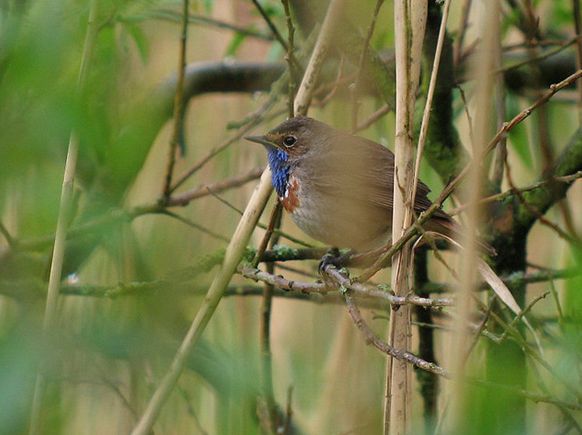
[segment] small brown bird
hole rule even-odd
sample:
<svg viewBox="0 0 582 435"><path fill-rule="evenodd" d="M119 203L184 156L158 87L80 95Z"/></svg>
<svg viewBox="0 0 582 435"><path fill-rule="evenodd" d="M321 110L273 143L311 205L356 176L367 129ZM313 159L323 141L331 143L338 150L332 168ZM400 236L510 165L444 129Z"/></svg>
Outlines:
<svg viewBox="0 0 582 435"><path fill-rule="evenodd" d="M265 145L268 153L268 159L272 174L272 182L282 204L299 228L315 239L335 247L348 247L361 252L380 248L391 240L393 189L394 154L383 146L370 140L339 131L323 123L308 117L295 117L287 120L263 136L252 136L245 139ZM458 232L457 225L445 211L438 210L424 227L428 230L454 237ZM425 210L432 204L426 195L431 191L424 183L419 182L414 207L416 214Z"/></svg>

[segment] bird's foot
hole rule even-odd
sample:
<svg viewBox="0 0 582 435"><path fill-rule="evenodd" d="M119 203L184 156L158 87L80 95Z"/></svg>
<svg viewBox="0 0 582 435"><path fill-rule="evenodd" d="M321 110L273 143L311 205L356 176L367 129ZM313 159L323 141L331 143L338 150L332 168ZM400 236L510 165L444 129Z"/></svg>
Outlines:
<svg viewBox="0 0 582 435"><path fill-rule="evenodd" d="M322 274L327 266L332 265L339 269L343 267L345 260L345 255L341 254L338 248L331 248L322 258L319 264L318 269L319 273Z"/></svg>

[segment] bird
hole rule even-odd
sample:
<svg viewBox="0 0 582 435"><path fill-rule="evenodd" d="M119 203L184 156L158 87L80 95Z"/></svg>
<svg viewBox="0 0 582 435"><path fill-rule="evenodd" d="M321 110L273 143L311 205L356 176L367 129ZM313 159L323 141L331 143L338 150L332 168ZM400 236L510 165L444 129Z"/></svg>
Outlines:
<svg viewBox="0 0 582 435"><path fill-rule="evenodd" d="M387 148L371 140L344 132L308 116L296 116L287 119L264 135L244 137L249 141L261 144L266 148L269 166L272 174L272 184L283 207L300 229L314 239L333 247L348 248L358 252L369 252L380 249L390 243L392 231L394 168L394 154ZM459 226L443 209L438 209L424 225L424 229L458 239ZM418 214L429 208L432 204L428 197L430 188L419 180L413 210Z"/></svg>

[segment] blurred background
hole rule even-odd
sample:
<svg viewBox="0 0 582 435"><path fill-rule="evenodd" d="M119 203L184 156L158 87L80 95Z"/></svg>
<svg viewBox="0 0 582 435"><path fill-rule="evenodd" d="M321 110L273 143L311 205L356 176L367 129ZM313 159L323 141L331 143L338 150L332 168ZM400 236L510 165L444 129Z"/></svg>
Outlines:
<svg viewBox="0 0 582 435"><path fill-rule="evenodd" d="M41 434L123 434L131 431L172 359L206 291L266 161L264 148L240 139L246 134L261 134L286 118L288 73L284 49L252 0L190 0L187 39L183 121L173 183L193 169L164 205L162 197L175 121L172 114L179 60L183 2L171 0L98 0L86 80L77 85L91 2L84 0L0 0L0 401L0 433L28 433L36 375L40 365L47 378L41 417ZM247 434L267 432L264 409L271 407L284 423L281 433L372 434L381 432L385 356L365 343L339 298L276 292L271 311L272 398L265 397L261 359L262 284L236 275L153 429L160 434ZM467 433L582 433L582 283L581 277L582 185L573 178L528 191L528 197L560 231L544 223L512 193L491 202L485 211L484 237L502 254L492 265L509 283L522 307L534 302L528 315L540 338L542 352L534 345L532 336L511 323L511 316L482 291L474 319L475 346L467 362L469 376L480 381L467 386ZM353 84L376 1L347 2L309 114L345 131L356 125L358 133L392 148L394 128L393 2L382 5L357 89ZM507 121L577 69L576 0L500 1L498 93L492 100L491 138L502 120ZM447 27L448 37L421 178L433 189L432 200L471 154L470 114L474 109L470 64L479 47L478 28L482 18L482 0L453 2ZM507 150L512 179L496 178L494 157L489 161L491 182L483 196L529 186L553 176L579 175L582 165L579 92L574 85L560 92L508 135ZM56 323L47 335L42 332L48 278L67 148L71 132L79 139L79 154ZM413 319L413 351L448 368L454 309L420 310ZM440 424L448 408L448 382L421 371L414 379L413 433L447 432ZM327 1L290 1L295 31L295 56L303 67L309 57ZM429 252L423 295L451 292L452 274ZM440 19L441 5L430 1L422 86L426 90ZM318 260L286 263L274 273L300 281L316 281ZM265 0L257 3L286 41L287 27L283 2ZM284 216L279 244L294 247L316 246ZM372 302L362 311L370 326L383 338L390 310ZM455 268L459 255L444 251L445 262ZM259 245L265 230L256 228L250 249ZM375 276L376 283L389 282L389 270ZM445 207L449 211L462 204L449 201Z"/></svg>

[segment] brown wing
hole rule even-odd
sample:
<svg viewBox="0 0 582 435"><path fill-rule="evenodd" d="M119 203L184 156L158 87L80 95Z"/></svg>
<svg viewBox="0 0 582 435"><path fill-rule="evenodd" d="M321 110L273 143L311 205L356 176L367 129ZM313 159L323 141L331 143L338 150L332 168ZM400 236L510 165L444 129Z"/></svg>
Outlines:
<svg viewBox="0 0 582 435"><path fill-rule="evenodd" d="M338 133L330 138L326 143L319 147L318 152L307 159L310 165L315 165L309 172L316 175L311 179L315 187L327 192L332 192L336 194L341 191L343 196L354 202L366 207L382 208L387 214L393 208L393 184L394 154L389 150L381 145L367 139L342 133ZM430 190L424 183L418 182L415 210L420 213L430 207L431 203L427 196Z"/></svg>

